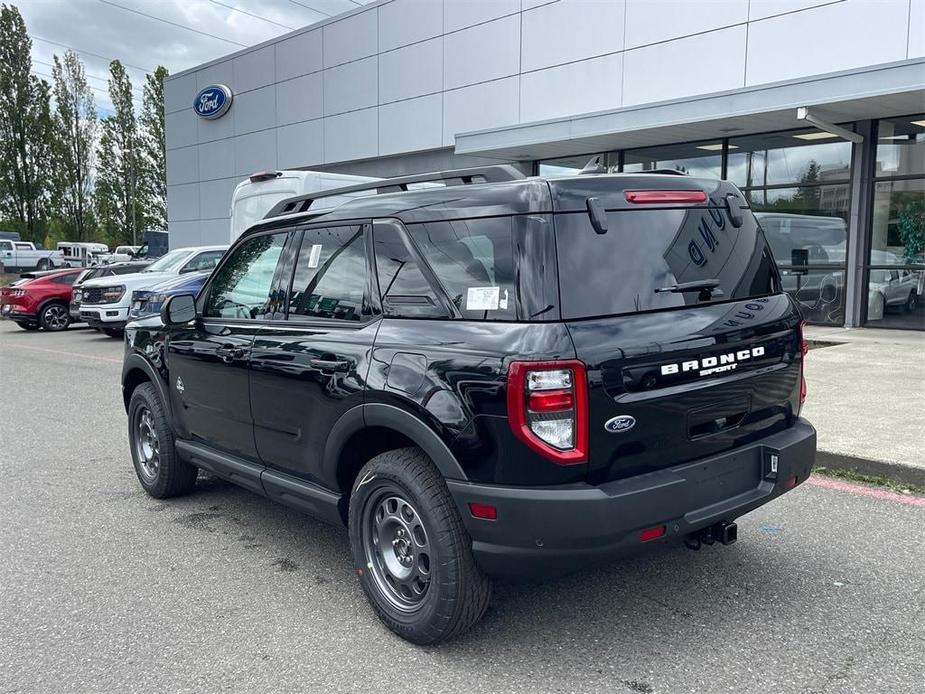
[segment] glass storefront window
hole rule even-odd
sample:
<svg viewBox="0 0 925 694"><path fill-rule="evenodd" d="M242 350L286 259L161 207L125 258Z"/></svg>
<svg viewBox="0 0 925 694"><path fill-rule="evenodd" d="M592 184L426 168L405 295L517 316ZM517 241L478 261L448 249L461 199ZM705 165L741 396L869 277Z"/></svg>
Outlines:
<svg viewBox="0 0 925 694"><path fill-rule="evenodd" d="M623 172L636 172L663 169L679 171L692 176L716 178L722 177L722 141L714 142L689 143L625 151Z"/></svg>
<svg viewBox="0 0 925 694"><path fill-rule="evenodd" d="M925 174L925 113L905 118L879 121L875 177Z"/></svg>
<svg viewBox="0 0 925 694"><path fill-rule="evenodd" d="M727 168L727 179L744 188L796 183L810 185L850 179L851 143L824 132L816 130L807 130L734 138L729 141Z"/></svg>

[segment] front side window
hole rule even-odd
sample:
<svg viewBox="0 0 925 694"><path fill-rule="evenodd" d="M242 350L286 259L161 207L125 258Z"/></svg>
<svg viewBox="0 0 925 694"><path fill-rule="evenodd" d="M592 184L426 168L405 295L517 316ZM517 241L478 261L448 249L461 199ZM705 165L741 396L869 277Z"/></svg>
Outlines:
<svg viewBox="0 0 925 694"><path fill-rule="evenodd" d="M235 249L229 259L218 272L211 286L204 314L209 317L244 319L260 318L266 311L271 285L287 234L283 232L250 238Z"/></svg>
<svg viewBox="0 0 925 694"><path fill-rule="evenodd" d="M363 226L351 226L308 229L304 233L296 263L289 303L289 318L324 318L351 321L361 321L371 313L365 299L368 275Z"/></svg>

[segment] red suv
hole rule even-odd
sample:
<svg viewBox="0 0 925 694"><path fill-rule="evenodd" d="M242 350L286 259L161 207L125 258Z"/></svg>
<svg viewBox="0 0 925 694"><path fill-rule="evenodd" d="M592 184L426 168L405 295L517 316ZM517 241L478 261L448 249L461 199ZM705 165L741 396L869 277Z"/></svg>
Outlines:
<svg viewBox="0 0 925 694"><path fill-rule="evenodd" d="M83 269L75 268L38 274L9 286L0 289L0 317L14 321L24 330L35 330L40 327L50 331L66 330L70 323L69 306L72 295L72 285Z"/></svg>

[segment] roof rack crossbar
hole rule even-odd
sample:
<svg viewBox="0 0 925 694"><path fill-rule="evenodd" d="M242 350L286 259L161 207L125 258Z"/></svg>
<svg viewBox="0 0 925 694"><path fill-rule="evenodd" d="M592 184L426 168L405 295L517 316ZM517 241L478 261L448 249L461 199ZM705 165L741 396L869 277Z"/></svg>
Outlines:
<svg viewBox="0 0 925 694"><path fill-rule="evenodd" d="M467 185L475 183L494 183L521 179L525 177L523 173L511 165L492 165L486 166L424 173L383 179L375 181L309 193L284 199L278 203L265 215L264 220L283 215L306 212L317 199L373 190L380 194L408 191L411 184L443 181L446 186L459 185Z"/></svg>

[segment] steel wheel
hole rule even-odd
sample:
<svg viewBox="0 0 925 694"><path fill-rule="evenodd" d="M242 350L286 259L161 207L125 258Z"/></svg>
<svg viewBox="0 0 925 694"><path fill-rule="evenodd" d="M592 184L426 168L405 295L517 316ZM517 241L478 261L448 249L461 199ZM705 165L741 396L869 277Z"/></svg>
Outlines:
<svg viewBox="0 0 925 694"><path fill-rule="evenodd" d="M69 325L70 319L68 309L59 304L52 304L45 308L42 314L42 322L44 327L48 330L61 330L65 328Z"/></svg>
<svg viewBox="0 0 925 694"><path fill-rule="evenodd" d="M394 490L387 490L369 499L364 509L362 526L363 542L367 566L384 598L394 607L403 612L413 612L420 608L429 589L431 578L431 552L427 532L424 527L422 518L411 504Z"/></svg>
<svg viewBox="0 0 925 694"><path fill-rule="evenodd" d="M140 471L147 481L152 482L156 480L160 465L160 442L155 428L151 411L143 406L138 408L135 415L134 440L135 449Z"/></svg>

